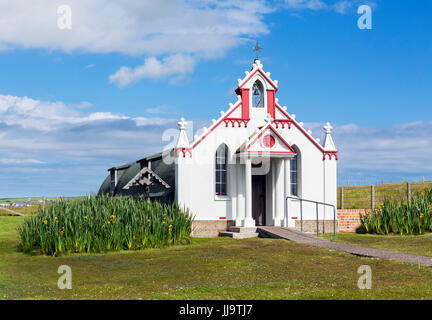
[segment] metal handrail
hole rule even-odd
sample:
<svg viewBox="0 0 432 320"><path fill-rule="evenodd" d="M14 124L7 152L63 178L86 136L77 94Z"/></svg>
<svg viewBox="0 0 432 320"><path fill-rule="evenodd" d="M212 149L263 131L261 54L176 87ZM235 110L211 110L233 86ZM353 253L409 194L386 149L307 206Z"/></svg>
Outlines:
<svg viewBox="0 0 432 320"><path fill-rule="evenodd" d="M319 227L318 206L320 205L329 206L333 208L334 217L333 222L334 231L333 240L336 241L336 209L335 205L327 203L316 201L305 199L298 197L290 196L286 196L285 207L285 218L288 225L288 217L289 219L288 210L288 200L291 199L295 200L300 201L300 208L301 226L301 230L299 231L303 232L303 201L316 204L316 212L317 236L319 236ZM323 220L323 234L324 232L325 220Z"/></svg>

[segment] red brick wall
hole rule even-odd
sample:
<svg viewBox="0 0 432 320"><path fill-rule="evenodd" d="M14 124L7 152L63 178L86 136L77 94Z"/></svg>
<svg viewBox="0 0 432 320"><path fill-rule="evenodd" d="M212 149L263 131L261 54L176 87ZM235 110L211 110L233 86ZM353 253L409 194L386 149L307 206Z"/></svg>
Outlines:
<svg viewBox="0 0 432 320"><path fill-rule="evenodd" d="M370 213L372 209L339 209L337 210L338 220L338 230L344 232L355 232L356 228L361 225L360 224L360 214Z"/></svg>

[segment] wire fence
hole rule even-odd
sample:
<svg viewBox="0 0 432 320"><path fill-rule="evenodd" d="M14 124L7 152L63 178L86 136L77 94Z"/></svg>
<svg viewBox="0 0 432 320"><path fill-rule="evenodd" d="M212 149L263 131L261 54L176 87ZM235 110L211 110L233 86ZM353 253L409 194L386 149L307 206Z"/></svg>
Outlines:
<svg viewBox="0 0 432 320"><path fill-rule="evenodd" d="M356 186L349 186L351 187L344 186L338 187L338 209L372 209L382 204L384 200L401 201L409 201L412 195L421 191L432 188L432 181L423 181L421 182L408 182L391 184Z"/></svg>

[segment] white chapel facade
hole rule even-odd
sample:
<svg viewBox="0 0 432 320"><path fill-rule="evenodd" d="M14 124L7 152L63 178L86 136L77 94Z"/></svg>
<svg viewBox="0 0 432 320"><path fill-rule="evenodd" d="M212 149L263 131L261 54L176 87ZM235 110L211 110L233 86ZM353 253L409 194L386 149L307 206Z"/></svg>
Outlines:
<svg viewBox="0 0 432 320"><path fill-rule="evenodd" d="M324 223L333 221L333 209L328 206L318 206L313 203L305 202L301 212L298 198L330 204L336 206L337 198L337 167L338 153L331 136L332 127L328 122L324 128L325 138L323 143L312 136L312 132L304 129L302 122L298 122L294 114L289 114L286 107L281 107L276 96L279 82L271 79L271 73L263 71L263 66L259 60L255 59L251 71L245 71L244 79L238 79L237 100L234 104L230 103L228 111L221 111L218 119L213 119L209 128L204 128L202 135L197 135L190 142L186 133L187 122L182 119L179 123L180 133L174 150L174 175L173 197L175 201L189 209L195 216L193 234L200 236L214 235L230 226L251 227L262 225L271 226L298 227L302 218L304 224L316 221L316 212L318 207L318 219Z"/></svg>

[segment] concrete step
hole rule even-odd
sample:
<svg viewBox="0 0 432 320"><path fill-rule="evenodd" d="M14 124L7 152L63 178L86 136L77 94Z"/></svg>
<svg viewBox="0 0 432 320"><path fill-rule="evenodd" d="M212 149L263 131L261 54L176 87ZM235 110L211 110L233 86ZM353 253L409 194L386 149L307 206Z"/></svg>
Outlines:
<svg viewBox="0 0 432 320"><path fill-rule="evenodd" d="M259 234L255 232L248 232L250 233L242 232L233 232L227 231L225 232L220 232L219 235L221 237L230 237L234 239L242 239L253 238L257 238Z"/></svg>
<svg viewBox="0 0 432 320"><path fill-rule="evenodd" d="M255 233L257 232L257 228L255 227L244 227L230 226L229 229L230 232L243 233Z"/></svg>

